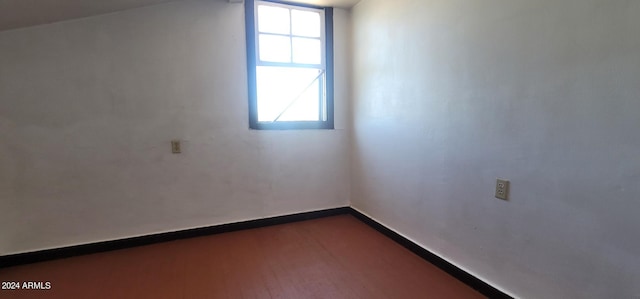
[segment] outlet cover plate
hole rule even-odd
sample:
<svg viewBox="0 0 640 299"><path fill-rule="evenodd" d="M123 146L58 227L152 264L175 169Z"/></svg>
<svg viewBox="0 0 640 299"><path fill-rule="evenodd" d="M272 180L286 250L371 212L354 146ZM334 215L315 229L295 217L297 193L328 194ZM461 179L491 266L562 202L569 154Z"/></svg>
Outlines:
<svg viewBox="0 0 640 299"><path fill-rule="evenodd" d="M179 140L173 140L172 142L171 140L172 153L177 154L181 153L181 145Z"/></svg>
<svg viewBox="0 0 640 299"><path fill-rule="evenodd" d="M509 183L511 183L507 180L499 179L497 179L495 193L495 197L504 200L508 200L509 192Z"/></svg>

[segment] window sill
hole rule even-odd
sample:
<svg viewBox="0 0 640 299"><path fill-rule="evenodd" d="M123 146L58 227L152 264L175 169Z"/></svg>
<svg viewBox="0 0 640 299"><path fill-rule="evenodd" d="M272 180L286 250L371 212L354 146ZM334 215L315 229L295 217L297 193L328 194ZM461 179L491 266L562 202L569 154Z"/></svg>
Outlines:
<svg viewBox="0 0 640 299"><path fill-rule="evenodd" d="M326 122L310 121L300 121L298 122L259 122L250 124L250 129L255 130L335 130L333 122L325 121Z"/></svg>

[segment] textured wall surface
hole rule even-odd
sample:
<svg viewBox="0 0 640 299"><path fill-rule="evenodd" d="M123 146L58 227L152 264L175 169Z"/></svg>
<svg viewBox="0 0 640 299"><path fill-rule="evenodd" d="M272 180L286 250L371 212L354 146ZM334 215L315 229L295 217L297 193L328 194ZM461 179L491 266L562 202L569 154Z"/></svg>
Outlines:
<svg viewBox="0 0 640 299"><path fill-rule="evenodd" d="M354 47L354 137L352 151L352 205L388 226L497 287L522 298L639 298L640 290L640 98L640 1L565 0L561 1L363 0L353 9ZM511 179L511 200L506 202L493 198L495 178Z"/></svg>
<svg viewBox="0 0 640 299"><path fill-rule="evenodd" d="M183 229L348 205L349 199L349 177L347 115L348 81L346 68L348 12L340 9L335 10L336 45L336 131L250 131L248 127L244 17L243 5L222 1L183 1L72 21L8 31L0 33L0 255ZM182 139L182 155L170 154L171 139Z"/></svg>

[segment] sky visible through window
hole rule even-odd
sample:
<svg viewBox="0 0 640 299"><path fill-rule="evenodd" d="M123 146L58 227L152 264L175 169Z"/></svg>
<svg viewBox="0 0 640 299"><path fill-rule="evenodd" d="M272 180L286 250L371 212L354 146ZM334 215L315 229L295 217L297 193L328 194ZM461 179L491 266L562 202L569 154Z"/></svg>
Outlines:
<svg viewBox="0 0 640 299"><path fill-rule="evenodd" d="M257 79L257 97L258 121L263 122L286 121L318 121L323 120L324 88L324 78L322 30L321 14L319 12L278 6L264 5L257 5L257 15L258 35L257 39L258 49L258 62L256 71Z"/></svg>

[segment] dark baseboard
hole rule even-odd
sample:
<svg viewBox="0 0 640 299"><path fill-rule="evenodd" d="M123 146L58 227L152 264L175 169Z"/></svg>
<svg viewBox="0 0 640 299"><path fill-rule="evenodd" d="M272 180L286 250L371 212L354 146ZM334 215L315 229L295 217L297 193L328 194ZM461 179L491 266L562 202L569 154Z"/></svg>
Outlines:
<svg viewBox="0 0 640 299"><path fill-rule="evenodd" d="M430 263L438 267L452 276L490 298L513 298L443 259L356 210L350 207L341 207L330 209L294 214L206 227L183 230L115 240L24 253L0 256L0 268L15 266L58 259L109 251L159 243L170 241L256 228L346 214L350 214L401 245Z"/></svg>
<svg viewBox="0 0 640 299"><path fill-rule="evenodd" d="M415 243L365 215L352 208L349 208L352 215L368 225L401 245L430 263L436 266L450 275L471 287L489 298L505 298L514 299L512 297L474 276L452 264Z"/></svg>
<svg viewBox="0 0 640 299"><path fill-rule="evenodd" d="M346 207L301 213L240 222L207 227L190 229L121 239L45 250L2 256L0 256L0 268L15 266L83 255L128 248L170 241L229 232L308 220L350 213L352 208Z"/></svg>

